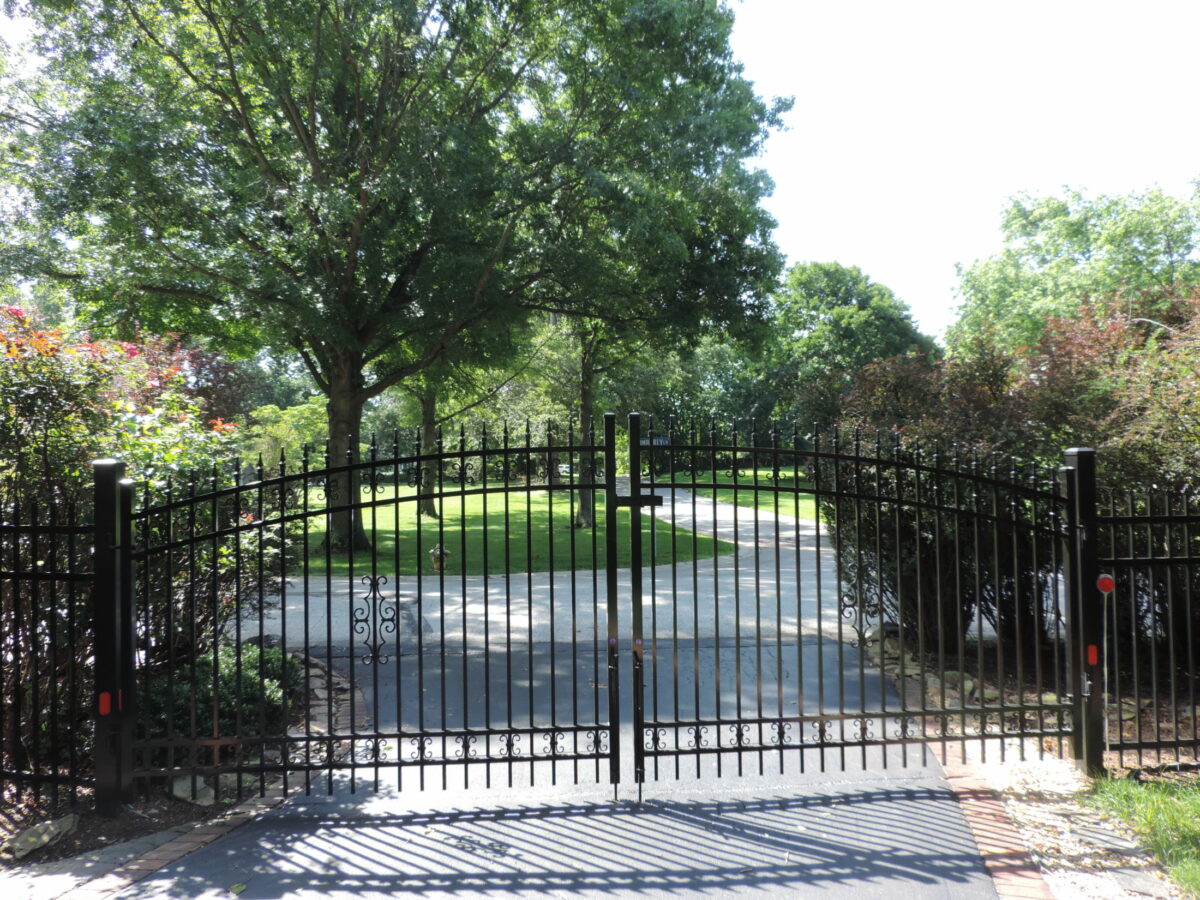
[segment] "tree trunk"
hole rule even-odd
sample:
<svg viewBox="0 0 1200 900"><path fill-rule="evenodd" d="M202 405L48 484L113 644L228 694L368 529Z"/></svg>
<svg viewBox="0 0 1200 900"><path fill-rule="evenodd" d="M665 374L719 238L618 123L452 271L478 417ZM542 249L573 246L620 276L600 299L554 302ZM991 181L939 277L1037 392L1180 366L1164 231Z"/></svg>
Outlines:
<svg viewBox="0 0 1200 900"><path fill-rule="evenodd" d="M594 415L594 391L595 371L594 348L589 341L587 334L580 332L580 430L579 443L587 444L591 435ZM576 528L591 528L595 521L595 493L593 489L584 488L579 490L575 521ZM594 482L596 470L594 454L584 452L580 462L579 481L586 484Z"/></svg>
<svg viewBox="0 0 1200 900"><path fill-rule="evenodd" d="M421 422L421 456L429 457L439 452L436 415L437 405L437 398L435 389L427 383L422 387L420 394ZM441 464L440 460L427 459L420 466L420 493L427 496L418 502L418 514L436 519L440 517L438 506L432 496L438 485L438 474Z"/></svg>
<svg viewBox="0 0 1200 900"><path fill-rule="evenodd" d="M326 493L330 507L338 508L331 514L326 539L330 550L340 552L348 550L370 552L371 545L363 527L360 506L360 473L346 470L348 462L357 461L364 401L362 363L359 354L340 354L334 358L330 373L327 403L327 418L329 433L329 465L333 468L326 485Z"/></svg>

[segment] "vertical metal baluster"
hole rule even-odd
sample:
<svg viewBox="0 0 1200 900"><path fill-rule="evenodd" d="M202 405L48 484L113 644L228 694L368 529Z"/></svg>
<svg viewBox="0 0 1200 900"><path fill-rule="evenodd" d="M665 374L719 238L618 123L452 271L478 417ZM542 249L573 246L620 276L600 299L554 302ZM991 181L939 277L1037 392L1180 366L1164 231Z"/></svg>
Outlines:
<svg viewBox="0 0 1200 900"><path fill-rule="evenodd" d="M332 686L328 676L333 670L333 616L332 599L333 585L332 540L333 524L332 507L334 506L332 461L329 442L326 441L323 463L323 470L325 526L323 542L325 575L326 669L327 674L326 689ZM325 755L327 771L326 782L327 793L332 795L334 772L334 746L331 742ZM329 723L333 722L333 690L328 690L326 712ZM353 684L351 681L351 699L354 695ZM353 651L352 646L349 655L353 660ZM348 731L353 732L352 721ZM354 671L351 667L351 679Z"/></svg>
<svg viewBox="0 0 1200 900"><path fill-rule="evenodd" d="M922 511L924 500L922 485L923 456L921 445L914 445L912 453L912 473L914 486L913 519L914 523L913 540L916 550L915 604L916 608L916 647L917 681L920 687L920 729L922 740L928 736L928 720L923 711L926 704L926 692L925 607L927 600L924 581ZM927 764L928 742L923 740L920 746L922 766ZM901 665L902 671L906 661L902 657ZM907 691L907 681L903 682Z"/></svg>
<svg viewBox="0 0 1200 900"><path fill-rule="evenodd" d="M775 728L779 749L778 753L780 774L784 773L784 690L782 633L783 629L782 612L782 590L780 528L780 456L778 424L773 422L771 429L771 459L773 488L772 496L775 599L776 607L775 637L776 671L776 712L777 720ZM793 489L797 485L793 481ZM798 528L798 521L794 526Z"/></svg>
<svg viewBox="0 0 1200 900"><path fill-rule="evenodd" d="M309 495L310 487L310 447L306 442L302 449L300 479L300 510L301 532L299 543L301 559L304 671L303 676L304 696L304 790L306 797L312 794L312 735L313 731L311 705L306 701L312 696L310 659L312 659L310 601L311 554L309 527L310 523ZM326 734L331 737L336 731L332 718L326 721ZM327 682L326 691L332 686Z"/></svg>
<svg viewBox="0 0 1200 900"><path fill-rule="evenodd" d="M511 533L510 498L509 486L511 466L508 423L504 422L502 428L502 458L504 539L503 544L505 596L505 647L506 675L505 683L507 723L506 749L508 786L513 787L513 748L515 743L513 708L513 660L512 627L513 617L511 583L511 543L509 539Z"/></svg>
<svg viewBox="0 0 1200 900"><path fill-rule="evenodd" d="M554 556L553 521L554 486L557 474L555 454L553 452L553 427L551 422L547 421L545 427L547 525L546 546L549 576L548 605L549 603L550 726L551 784L556 786L558 765L557 756L557 735L558 721L557 717L556 628L556 601L554 587L555 561Z"/></svg>
<svg viewBox="0 0 1200 900"><path fill-rule="evenodd" d="M1040 524L1045 517L1044 503L1038 495L1037 468L1031 472L1030 486L1031 490L1030 503L1031 522L1030 526L1032 611L1034 616L1033 629L1033 646L1031 650L1033 657L1035 689L1036 698L1034 704L1037 708L1036 728L1039 760L1045 757L1045 734L1047 730L1043 708L1044 702L1043 665L1042 654L1045 631L1044 622L1044 595L1042 573L1042 552L1039 548L1039 534ZM1022 711L1022 721L1027 715Z"/></svg>
<svg viewBox="0 0 1200 900"><path fill-rule="evenodd" d="M220 517L218 496L219 474L216 462L211 467L209 490L211 556L210 561L209 598L211 633L212 666L210 672L212 692L211 723L211 738L221 737L219 722L221 700L219 686L219 639L218 620L219 568L218 564L220 541ZM214 742L211 749L211 767L218 768L221 745ZM240 583L235 588L235 602L241 605ZM194 782L193 791L197 788Z"/></svg>
<svg viewBox="0 0 1200 900"><path fill-rule="evenodd" d="M701 724L700 672L699 661L699 551L697 493L697 477L699 446L696 426L694 418L688 426L690 460L691 554L692 634L692 657L693 703L692 718L694 722L695 749L696 777L701 776L701 755L700 748Z"/></svg>
<svg viewBox="0 0 1200 900"><path fill-rule="evenodd" d="M1184 582L1185 618L1187 625L1187 646L1188 672L1191 676L1188 680L1189 709L1192 727L1191 749L1194 757L1200 740L1198 729L1200 724L1196 706L1196 658L1194 644L1195 622L1192 598L1192 587L1195 556L1193 550L1193 538L1191 526L1194 505L1190 486L1183 489L1182 506L1184 537L1184 557L1185 561Z"/></svg>
<svg viewBox="0 0 1200 900"><path fill-rule="evenodd" d="M945 647L946 643L944 601L942 587L944 574L942 558L943 517L944 505L943 483L946 473L943 467L941 445L935 443L932 461L932 471L933 481L932 490L934 541L934 560L935 578L934 587L935 613L937 617L937 665L939 725L941 760L944 765L947 759L948 718L946 714L945 665Z"/></svg>
<svg viewBox="0 0 1200 900"><path fill-rule="evenodd" d="M444 482L445 476L445 451L442 428L438 426L436 433L436 456L432 463L436 469L437 537L437 548L442 557L440 566L437 573L439 606L439 654L440 754L441 786L444 792L448 785L448 767L446 762L448 758L447 737L449 727L447 696L447 669L446 554L445 515L446 511Z"/></svg>
<svg viewBox="0 0 1200 900"><path fill-rule="evenodd" d="M30 660L30 727L27 746L28 762L33 777L32 786L35 797L40 799L44 796L45 781L42 777L41 740L43 729L43 714L40 684L41 678L42 635L39 625L39 601L42 590L37 569L44 558L41 538L44 525L41 505L35 499L30 506L30 516L31 556L29 562L29 629L27 637L27 648Z"/></svg>
<svg viewBox="0 0 1200 900"><path fill-rule="evenodd" d="M719 577L719 561L720 549L718 508L719 504L718 477L718 441L719 435L715 421L710 421L709 431L710 469L712 484L712 559L713 581L714 663L714 747L716 751L717 778L721 778L723 766L723 753L719 752L721 747L721 731L723 708L722 700L720 602Z"/></svg>
<svg viewBox="0 0 1200 900"><path fill-rule="evenodd" d="M401 552L401 493L400 442L398 429L394 429L391 447L392 467L392 537L393 551L392 564L394 601L396 609L394 674L396 687L394 737L396 757L396 782L398 791L403 791L403 756L404 712L403 695L405 682L401 638L402 619L400 615L402 563Z"/></svg>
<svg viewBox="0 0 1200 900"><path fill-rule="evenodd" d="M602 723L600 701L600 676L599 569L598 541L599 513L597 506L597 483L605 479L597 477L595 421L594 416L584 437L586 442L588 457L591 461L589 476L592 486L592 521L590 529L591 586L592 634L592 694L593 704L591 720L597 727L596 740L595 779L600 783L601 771ZM617 741L614 729L610 733L610 746ZM615 723L610 723L612 729L616 727Z"/></svg>
<svg viewBox="0 0 1200 900"><path fill-rule="evenodd" d="M1001 566L1001 528L997 465L996 455L990 456L989 475L989 490L991 503L992 571L992 581L994 593L996 626L997 631L995 669L999 695L998 706L1001 710L998 715L999 735L999 747L1001 763L1006 759L1005 718L1003 713L1005 669L1004 660L1003 598ZM983 701L987 706L987 699L984 695Z"/></svg>
<svg viewBox="0 0 1200 900"><path fill-rule="evenodd" d="M465 430L465 425L460 422L459 429L458 452L458 471L460 508L459 545L461 573L462 635L462 700L463 704L462 721L463 784L465 789L470 787L470 770L469 757L471 736L470 713L469 708L470 698L468 622L467 545L466 525L467 521L466 499L467 491L467 464ZM486 544L486 529L483 536Z"/></svg>
<svg viewBox="0 0 1200 900"><path fill-rule="evenodd" d="M236 795L241 799L243 790L243 768L247 762L244 757L244 750L248 743L246 739L246 724L243 719L243 711L245 704L242 688L243 682L242 661L244 640L242 631L243 625L241 586L243 582L243 568L241 530L243 523L241 495L241 473L242 467L240 458L235 458L233 464L233 497L234 519L233 525L234 557L234 591L237 608L234 617L234 656L235 678L234 736L237 740L234 757L235 769ZM259 710L259 738L262 738L261 721L262 704L258 704ZM260 658L265 649L260 641L258 646ZM219 562L215 555L212 564L215 568ZM261 754L259 767L261 775Z"/></svg>
<svg viewBox="0 0 1200 900"><path fill-rule="evenodd" d="M619 680L620 666L618 631L619 598L617 573L618 555L618 526L616 480L615 415L607 412L603 418L604 450L605 534L606 623L607 643L607 673L609 744L609 781L613 786L615 799L620 775L621 725ZM595 558L595 538L593 534L593 558Z"/></svg>
<svg viewBox="0 0 1200 900"><path fill-rule="evenodd" d="M526 481L524 493L525 501L526 573L527 625L527 697L530 738L530 785L536 784L535 737L536 723L534 701L535 661L534 652L534 618L533 589L532 490L534 479L534 468L532 450L533 445L531 423L527 418L525 426L523 458Z"/></svg>
<svg viewBox="0 0 1200 900"><path fill-rule="evenodd" d="M1010 474L1012 498L1012 526L1014 618L1015 652L1016 700L1019 707L1025 705L1024 644L1022 633L1022 591L1023 573L1021 569L1021 513L1024 508L1024 499L1021 495L1019 472L1015 462L1010 462ZM1017 712L1018 756L1021 761L1026 760L1025 739L1026 732L1025 721L1025 713L1023 709ZM1002 692L1002 706L1005 700Z"/></svg>
<svg viewBox="0 0 1200 900"><path fill-rule="evenodd" d="M649 567L651 626L650 633L651 675L649 680L651 685L654 734L658 735L658 725L660 721L659 706L659 670L657 650L659 636L657 610L657 567L658 555L656 523L657 517L652 506L648 512L650 538L649 545ZM647 417L647 435L649 440L647 448L648 476L651 494L655 494L655 455L653 418ZM636 519L636 527L641 529L643 521L639 506L635 504L631 509L631 520ZM659 763L658 748L654 747L653 763L655 781L659 776ZM631 496L640 497L640 492Z"/></svg>
<svg viewBox="0 0 1200 900"><path fill-rule="evenodd" d="M822 520L821 503L823 490L821 484L821 472L823 461L820 434L815 424L813 430L813 483L815 526L814 563L816 614L816 635L817 703L818 728L815 736L818 746L819 770L824 773L826 768L825 734L826 697L824 670L824 610L822 544ZM838 500L834 494L834 504Z"/></svg>
<svg viewBox="0 0 1200 900"><path fill-rule="evenodd" d="M731 424L732 440L732 464L733 502L732 507L734 552L733 561L734 626L734 651L736 710L737 759L738 775L743 775L742 726L744 718L741 637L741 588L739 522L738 518L740 461L738 443L737 422Z"/></svg>
<svg viewBox="0 0 1200 900"><path fill-rule="evenodd" d="M488 441L487 426L485 422L480 424L479 439L479 460L481 512L482 525L481 532L481 560L483 572L482 600L484 621L483 652L484 713L483 722L485 733L485 786L490 788L492 784L492 731L493 727L491 693L490 573L490 555L489 551L490 535L488 516L489 481L488 476Z"/></svg>
<svg viewBox="0 0 1200 900"><path fill-rule="evenodd" d="M761 498L758 467L758 454L759 440L756 422L752 422L749 436L751 467L753 514L755 639L755 656L756 682L755 686L759 775L763 775L765 771L763 728L764 708L763 691L762 628L761 553L760 546L761 540L759 503Z"/></svg>
<svg viewBox="0 0 1200 900"><path fill-rule="evenodd" d="M369 489L368 496L371 524L369 539L370 553L370 566L368 598L370 621L369 632L371 643L371 668L372 690L371 709L373 738L370 743L373 765L373 791L378 792L380 788L380 769L381 745L379 671L383 664L385 643L381 605L384 601L379 572L379 548L380 538L377 500L381 488L377 436L372 431L369 446ZM398 628L396 638L396 653L399 653Z"/></svg>
<svg viewBox="0 0 1200 900"><path fill-rule="evenodd" d="M67 691L70 723L80 722L78 655L76 649L79 645L80 633L77 620L77 594L78 554L77 541L80 516L74 501L67 500L66 517L71 527L67 535L66 563L67 583L67 637L69 652L67 663ZM78 801L78 789L80 780L77 735L68 735L67 756L70 801L73 809ZM0 649L5 645L3 616L0 616ZM0 758L3 758L3 743L0 739ZM0 522L3 516L3 505L0 503ZM0 548L0 561L4 558Z"/></svg>
<svg viewBox="0 0 1200 900"><path fill-rule="evenodd" d="M573 424L569 419L567 430L567 442L566 449L568 473L567 497L568 501L568 558L570 574L570 624L571 720L573 755L572 767L573 783L579 784L579 714L577 580L576 514L575 436Z"/></svg>
<svg viewBox="0 0 1200 900"><path fill-rule="evenodd" d="M867 735L868 731L866 713L866 645L867 624L865 614L865 592L862 573L864 567L863 548L862 471L863 453L860 429L856 427L853 433L853 466L854 496L853 501L855 560L855 611L855 633L857 641L858 677L858 696L860 764L865 771L867 764Z"/></svg>
<svg viewBox="0 0 1200 900"><path fill-rule="evenodd" d="M904 580L901 557L904 545L903 524L904 478L899 434L894 434L892 448L895 481L895 503L894 508L895 530L895 545L894 549L896 576L896 602L898 625L897 639L899 651L899 691L901 722L901 765L906 769L908 762L908 736L909 724L905 636L905 603Z"/></svg>
<svg viewBox="0 0 1200 900"><path fill-rule="evenodd" d="M986 724L986 715L983 710L984 702L983 680L985 673L983 654L983 604L984 600L983 579L984 562L980 531L981 508L983 488L979 468L978 451L973 449L971 467L973 492L972 505L974 566L975 574L976 640L976 680L977 704L980 708L978 715L978 727L980 735L981 758L985 763L987 759Z"/></svg>
<svg viewBox="0 0 1200 900"><path fill-rule="evenodd" d="M836 620L837 646L836 651L837 663L838 731L840 741L839 752L840 766L844 772L846 765L845 736L845 718L846 712L844 623L841 611L841 598L845 579L843 558L844 552L843 516L842 509L845 499L841 473L844 459L839 428L835 425L832 432L832 450L834 465L834 512L833 529L834 533L836 586L834 595Z"/></svg>
<svg viewBox="0 0 1200 900"><path fill-rule="evenodd" d="M644 712L645 692L642 564L644 560L642 549L642 530L637 499L641 494L641 419L638 413L630 413L628 420L629 467L629 495L631 499L628 514L631 581L631 614L633 647L632 670L633 684L632 697L634 729L634 781L640 787L645 782L645 717Z"/></svg>
<svg viewBox="0 0 1200 900"><path fill-rule="evenodd" d="M1159 636L1163 629L1160 622L1161 606L1158 602L1152 602L1152 621L1150 630L1152 711L1154 724L1155 761L1157 765L1162 765L1162 727L1160 709L1160 675L1161 665L1160 658ZM1146 508L1147 514L1148 550L1147 557L1151 561L1148 567L1151 584L1151 596L1156 601L1160 595L1159 590L1163 580L1161 572L1163 565L1155 565L1156 548L1160 546L1153 523L1155 516L1155 492L1148 488ZM1169 525L1164 524L1161 529L1165 535L1169 530ZM1169 556L1169 549L1164 547L1163 552ZM1142 717L1139 706L1138 715L1140 721ZM1169 563L1165 566L1169 572Z"/></svg>
<svg viewBox="0 0 1200 900"><path fill-rule="evenodd" d="M803 614L802 564L800 514L800 438L797 421L792 422L792 478L796 490L793 496L793 515L796 521L794 537L796 603L796 671L797 693L796 710L797 742L800 774L805 773L804 731L806 708L803 650L804 629ZM816 494L808 494L813 497L814 509L817 504Z"/></svg>
<svg viewBox="0 0 1200 900"><path fill-rule="evenodd" d="M668 479L670 495L670 548L672 620L672 686L674 733L674 747L677 752L681 748L680 733L679 630L679 604L677 551L678 547L678 533L676 513L676 460L675 456L676 432L676 422L673 415L668 418L667 433L667 449ZM674 755L675 779L679 780L681 762L680 753Z"/></svg>
<svg viewBox="0 0 1200 900"><path fill-rule="evenodd" d="M416 427L413 438L413 456L415 468L414 488L415 554L417 614L416 618L417 656L417 690L415 698L417 713L417 732L413 739L415 746L413 759L418 771L418 788L423 791L426 784L426 715L427 705L425 697L424 589L423 566L424 555L421 505L425 487L425 469L433 464L423 456L421 429Z"/></svg>
<svg viewBox="0 0 1200 900"><path fill-rule="evenodd" d="M887 769L889 764L888 723L888 681L883 665L887 618L886 589L883 576L883 567L885 557L883 539L883 524L885 504L884 481L885 464L881 433L877 428L875 432L873 469L874 479L874 508L873 517L875 537L874 542L874 553L878 570L877 583L877 602L879 613L879 622L877 630L879 643L878 670L879 674L880 712L878 723L880 739L880 756L882 768Z"/></svg>
<svg viewBox="0 0 1200 900"><path fill-rule="evenodd" d="M1164 511L1167 521L1165 525L1167 540L1165 550L1169 561L1166 566L1167 598L1167 634L1169 659L1168 663L1171 712L1171 729L1174 746L1174 761L1178 763L1180 748L1178 710L1178 698L1176 682L1177 665L1176 650L1176 615L1174 570L1176 554L1174 549L1176 528L1172 520L1172 495L1165 489L1163 489ZM1156 720L1161 721L1161 716L1156 709Z"/></svg>

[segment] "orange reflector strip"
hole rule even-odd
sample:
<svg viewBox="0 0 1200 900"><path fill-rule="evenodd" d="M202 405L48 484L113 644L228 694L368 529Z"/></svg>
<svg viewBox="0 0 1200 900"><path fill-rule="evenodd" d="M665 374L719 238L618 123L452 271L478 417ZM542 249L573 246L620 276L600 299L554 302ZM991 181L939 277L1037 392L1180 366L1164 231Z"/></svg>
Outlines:
<svg viewBox="0 0 1200 900"><path fill-rule="evenodd" d="M1098 649L1096 645L1092 644L1087 646L1087 664L1093 666L1098 664Z"/></svg>
<svg viewBox="0 0 1200 900"><path fill-rule="evenodd" d="M98 700L98 711L100 716L106 716L110 714L112 710L111 695L109 692L100 692Z"/></svg>

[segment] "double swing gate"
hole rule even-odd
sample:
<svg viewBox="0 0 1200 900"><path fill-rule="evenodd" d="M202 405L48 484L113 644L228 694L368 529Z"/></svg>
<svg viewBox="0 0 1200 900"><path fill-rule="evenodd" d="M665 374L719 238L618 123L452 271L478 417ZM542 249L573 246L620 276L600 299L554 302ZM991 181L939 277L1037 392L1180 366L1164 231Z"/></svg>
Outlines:
<svg viewBox="0 0 1200 900"><path fill-rule="evenodd" d="M4 780L45 790L92 788L103 810L167 780L243 796L281 780L285 789L524 786L564 780L612 783L901 764L977 740L998 751L1073 753L1088 768L1101 768L1102 611L1096 590L1094 463L1090 451L1070 451L1065 468L1053 473L955 453L905 447L889 436L825 436L670 423L664 431L632 415L625 430L609 415L599 436L545 427L371 445L350 459L281 459L196 475L151 492L123 479L119 462L97 462L92 523L51 527L5 513L1 650L10 683L3 738ZM89 535L95 541L89 567L75 559ZM69 541L72 571L55 573Z"/></svg>

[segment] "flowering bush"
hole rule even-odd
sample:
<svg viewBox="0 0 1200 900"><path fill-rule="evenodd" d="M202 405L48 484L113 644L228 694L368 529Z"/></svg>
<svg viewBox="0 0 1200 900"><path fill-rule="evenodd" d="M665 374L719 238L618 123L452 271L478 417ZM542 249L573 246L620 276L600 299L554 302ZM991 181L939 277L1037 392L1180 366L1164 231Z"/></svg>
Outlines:
<svg viewBox="0 0 1200 900"><path fill-rule="evenodd" d="M70 341L58 329L41 329L19 306L0 307L0 496L46 501L83 495L90 483L89 462L108 455L126 461L131 477L157 485L186 471L208 469L214 460L232 455L234 426L219 419L207 421L189 392L177 358L180 351L165 339L142 345L110 341Z"/></svg>

